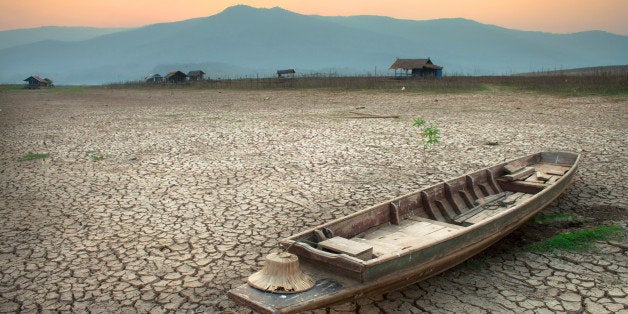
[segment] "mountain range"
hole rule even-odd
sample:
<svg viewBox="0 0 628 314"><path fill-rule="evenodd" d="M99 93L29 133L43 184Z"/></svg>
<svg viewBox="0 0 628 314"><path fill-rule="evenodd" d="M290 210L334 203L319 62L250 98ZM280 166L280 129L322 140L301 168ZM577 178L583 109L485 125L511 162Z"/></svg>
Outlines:
<svg viewBox="0 0 628 314"><path fill-rule="evenodd" d="M90 39L99 36L128 29L120 28L105 28L83 27L46 26L43 27L25 29L19 29L8 31L0 31L0 49L2 49L46 40L69 41L80 41Z"/></svg>
<svg viewBox="0 0 628 314"><path fill-rule="evenodd" d="M96 84L141 80L149 73L165 73L175 70L203 70L210 78L259 77L271 76L279 69L295 68L298 74L349 75L392 75L388 68L398 58L430 58L435 64L443 66L445 75L495 75L583 67L628 64L628 37L601 31L591 31L568 34L558 34L513 30L460 18L419 21L376 16L333 17L312 15L302 15L279 8L261 9L238 5L211 16L170 23L162 23L127 29L61 28L42 28L0 32L0 83L19 83L28 76L35 74L51 78L58 84Z"/></svg>

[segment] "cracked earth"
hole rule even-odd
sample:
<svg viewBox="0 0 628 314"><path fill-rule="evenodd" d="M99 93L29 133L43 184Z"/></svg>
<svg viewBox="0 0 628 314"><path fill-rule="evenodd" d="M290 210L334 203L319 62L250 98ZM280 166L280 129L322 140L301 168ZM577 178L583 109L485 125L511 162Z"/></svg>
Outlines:
<svg viewBox="0 0 628 314"><path fill-rule="evenodd" d="M582 165L573 186L543 212L579 216L579 227L626 223L628 99L624 98L588 97L565 98L531 93L491 92L460 94L422 94L397 92L283 91L115 90L92 88L76 93L55 90L0 91L0 312L68 311L113 312L222 311L249 312L228 299L225 293L261 267L264 256L277 248L281 238L385 200L505 160L543 150L575 151L582 155ZM628 263L625 243L598 241L586 252L531 253L524 246L572 228L568 225L536 225L530 222L490 249L447 272L403 289L316 311L338 313L419 312L565 312L628 313ZM411 119L422 116L441 130L442 142L424 151ZM45 159L20 161L27 153L49 153ZM394 118L357 118L363 114L400 117Z"/></svg>

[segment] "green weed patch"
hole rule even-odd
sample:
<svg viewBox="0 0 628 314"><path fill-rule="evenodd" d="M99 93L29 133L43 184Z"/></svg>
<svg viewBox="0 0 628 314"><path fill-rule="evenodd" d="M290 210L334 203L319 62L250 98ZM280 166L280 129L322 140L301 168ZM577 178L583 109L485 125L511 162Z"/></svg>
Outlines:
<svg viewBox="0 0 628 314"><path fill-rule="evenodd" d="M27 161L39 159L43 159L48 157L49 155L49 153L29 153L24 155L19 158L19 161Z"/></svg>
<svg viewBox="0 0 628 314"><path fill-rule="evenodd" d="M614 225L608 226L599 226L595 228L563 233L555 236L545 241L532 244L527 247L528 250L536 252L542 252L558 250L562 250L581 251L589 249L591 242L596 241L614 239L620 237L626 238L626 230L620 226Z"/></svg>
<svg viewBox="0 0 628 314"><path fill-rule="evenodd" d="M572 214L551 214L549 215L543 215L537 216L532 219L532 222L538 224L542 224L554 222L558 222L573 221L577 220L576 216Z"/></svg>

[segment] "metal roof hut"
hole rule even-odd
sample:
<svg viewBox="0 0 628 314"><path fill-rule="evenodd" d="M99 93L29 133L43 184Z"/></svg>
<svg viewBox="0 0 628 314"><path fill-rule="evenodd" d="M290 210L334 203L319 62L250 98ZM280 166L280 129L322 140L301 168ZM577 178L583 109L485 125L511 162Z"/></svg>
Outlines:
<svg viewBox="0 0 628 314"><path fill-rule="evenodd" d="M191 71L187 74L188 78L188 80L193 81L197 81L205 79L203 77L206 73L201 70L194 70L196 71Z"/></svg>
<svg viewBox="0 0 628 314"><path fill-rule="evenodd" d="M277 73L278 78L285 77L283 76L290 77L294 77L295 73L296 73L294 69L286 69L284 70L278 70Z"/></svg>
<svg viewBox="0 0 628 314"><path fill-rule="evenodd" d="M395 77L398 77L397 71L401 69L399 76L424 77L435 77L439 78L442 77L442 71L443 67L433 64L429 57L426 59L398 59L391 65L390 69L395 71Z"/></svg>
<svg viewBox="0 0 628 314"><path fill-rule="evenodd" d="M180 71L172 71L174 72L169 72L165 77L166 81L172 83L178 83L185 82L187 77L188 76L184 73Z"/></svg>
<svg viewBox="0 0 628 314"><path fill-rule="evenodd" d="M33 75L29 77L23 80L23 81L27 82L27 84L24 88L31 89L38 89L42 87L50 87L54 86L53 81L47 78L41 78L41 77L37 75Z"/></svg>

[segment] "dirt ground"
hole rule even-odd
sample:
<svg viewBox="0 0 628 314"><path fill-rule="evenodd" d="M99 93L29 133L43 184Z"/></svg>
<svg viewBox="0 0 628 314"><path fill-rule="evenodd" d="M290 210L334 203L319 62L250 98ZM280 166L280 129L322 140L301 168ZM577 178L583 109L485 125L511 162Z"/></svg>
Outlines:
<svg viewBox="0 0 628 314"><path fill-rule="evenodd" d="M543 212L547 214L574 214L579 217L576 223L527 224L487 251L445 273L409 287L319 311L336 313L421 312L561 312L628 313L628 262L625 243L596 242L591 251L570 253L531 253L524 246L568 229L617 223L626 226L628 98L591 97L565 97L499 91L462 94L428 94L364 91L347 92L314 90L288 91L112 90L104 89L0 91L0 312L33 311L145 312L182 311L214 312L221 311L248 312L228 299L225 293L261 267L262 257L276 249L279 239L396 196L515 157L543 150L573 151L582 154L581 168L573 186ZM442 142L424 151L412 119L421 116L441 130ZM20 159L28 153L49 153L48 158L25 161ZM395 116L400 118L357 118L365 114Z"/></svg>

